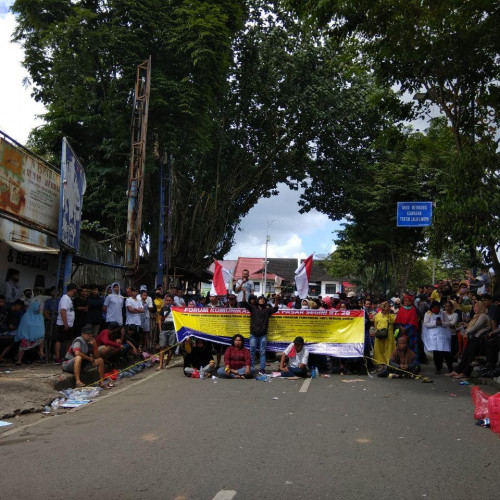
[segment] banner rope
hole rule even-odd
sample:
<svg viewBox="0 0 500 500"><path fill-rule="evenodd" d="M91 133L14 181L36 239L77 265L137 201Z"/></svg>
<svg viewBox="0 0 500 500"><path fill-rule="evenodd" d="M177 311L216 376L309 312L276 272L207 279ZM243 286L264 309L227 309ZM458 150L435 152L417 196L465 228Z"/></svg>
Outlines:
<svg viewBox="0 0 500 500"><path fill-rule="evenodd" d="M119 374L129 370L130 369L140 364L145 363L151 358L146 358L133 364L121 370L119 370L117 374ZM183 343L184 342L178 342L172 346L169 347L162 350L155 354L151 355L151 357L153 356L157 356L170 350L175 348ZM92 383L80 388L75 388L75 390L82 389L86 387L91 387L95 385L105 381L109 379L110 378L109 376L100 379Z"/></svg>
<svg viewBox="0 0 500 500"><path fill-rule="evenodd" d="M420 380L424 383L429 383L433 382L432 378L425 376L421 374L415 374L411 372L398 368L375 359L367 356L362 356L365 360L369 359L373 361L377 364L386 366L393 370L399 371L404 373L410 375L410 378L418 380ZM367 365L365 361L365 366L367 367ZM369 373L368 370L367 368L367 372Z"/></svg>

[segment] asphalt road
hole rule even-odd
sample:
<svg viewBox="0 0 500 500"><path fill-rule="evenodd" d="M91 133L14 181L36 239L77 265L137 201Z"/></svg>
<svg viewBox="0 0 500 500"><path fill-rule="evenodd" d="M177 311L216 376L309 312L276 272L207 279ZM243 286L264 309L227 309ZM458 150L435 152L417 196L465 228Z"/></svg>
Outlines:
<svg viewBox="0 0 500 500"><path fill-rule="evenodd" d="M30 426L11 430L0 435L1 497L10 499L83 498L135 499L140 498L224 500L261 499L386 499L500 499L500 439L489 430L474 426L470 389L442 376L429 385L410 380L370 379L365 376L335 376L307 381L274 380L270 383L251 380L196 380L184 378L179 367L153 374L137 382L127 381L93 404L73 412L39 421Z"/></svg>

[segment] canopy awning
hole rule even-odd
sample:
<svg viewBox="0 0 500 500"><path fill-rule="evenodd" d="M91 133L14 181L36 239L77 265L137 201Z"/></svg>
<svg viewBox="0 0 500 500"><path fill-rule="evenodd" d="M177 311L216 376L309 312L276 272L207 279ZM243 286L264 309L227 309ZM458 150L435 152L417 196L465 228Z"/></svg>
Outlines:
<svg viewBox="0 0 500 500"><path fill-rule="evenodd" d="M59 249L54 248L45 246L28 243L23 243L16 241L9 240L10 241L5 241L8 245L19 251L24 252L39 253L43 253L56 255L59 253Z"/></svg>

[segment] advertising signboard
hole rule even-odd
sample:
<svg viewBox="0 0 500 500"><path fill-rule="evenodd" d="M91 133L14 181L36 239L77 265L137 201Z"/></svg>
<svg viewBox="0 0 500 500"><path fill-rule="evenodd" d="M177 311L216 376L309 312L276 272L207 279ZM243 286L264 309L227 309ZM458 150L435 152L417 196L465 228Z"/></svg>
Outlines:
<svg viewBox="0 0 500 500"><path fill-rule="evenodd" d="M78 252L80 239L80 229L83 198L86 188L86 179L83 167L72 150L66 138L64 138L62 147L61 170L60 209L58 238L60 242L74 251Z"/></svg>
<svg viewBox="0 0 500 500"><path fill-rule="evenodd" d="M14 145L3 137L0 137L0 211L14 216L20 221L40 227L56 234L58 227L60 175L40 160Z"/></svg>

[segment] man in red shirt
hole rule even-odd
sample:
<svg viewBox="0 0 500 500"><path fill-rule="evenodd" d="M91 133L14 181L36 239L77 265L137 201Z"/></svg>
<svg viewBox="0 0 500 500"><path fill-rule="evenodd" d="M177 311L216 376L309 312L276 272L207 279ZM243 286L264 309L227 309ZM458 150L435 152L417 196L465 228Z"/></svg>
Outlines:
<svg viewBox="0 0 500 500"><path fill-rule="evenodd" d="M104 359L107 359L114 355L122 352L125 347L121 342L120 338L121 334L121 326L116 322L110 322L107 329L102 330L96 338L96 342L98 349L98 356Z"/></svg>
<svg viewBox="0 0 500 500"><path fill-rule="evenodd" d="M226 349L224 356L224 362L225 366L218 369L217 372L218 377L223 378L236 378L240 379L253 377L253 371L251 367L250 353L248 349L244 347L244 336L237 334L232 337L232 345Z"/></svg>

